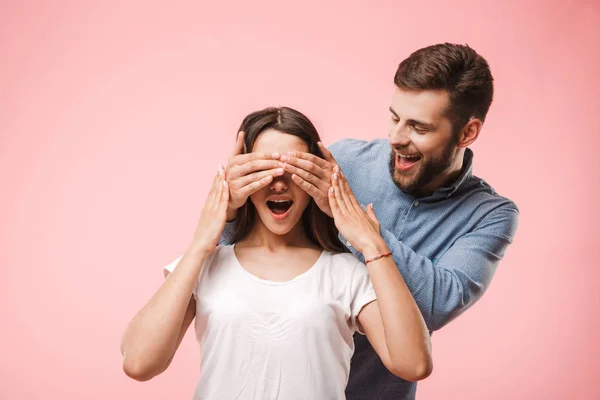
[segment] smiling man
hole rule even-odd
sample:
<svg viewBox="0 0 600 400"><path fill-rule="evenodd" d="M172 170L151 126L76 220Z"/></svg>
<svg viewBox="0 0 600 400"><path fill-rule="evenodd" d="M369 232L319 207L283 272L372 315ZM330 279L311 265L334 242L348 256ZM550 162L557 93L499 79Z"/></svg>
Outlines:
<svg viewBox="0 0 600 400"><path fill-rule="evenodd" d="M340 166L359 202L364 205L372 203L376 214L381 223L381 232L405 281L414 297L430 330L438 330L472 306L488 288L498 265L516 232L518 220L518 209L512 201L497 194L487 182L473 175L473 153L468 147L478 138L493 98L493 79L487 62L470 47L445 43L420 49L400 63L394 78L395 88L391 103L388 138L369 141L346 139L332 145L329 152L323 148L327 161L302 152L276 156L267 161L253 161L256 168L246 167L245 191L264 185L260 180L270 174L278 174L278 167L291 174L294 182L310 194L321 209L331 217L327 196L333 169ZM346 393L348 400L376 399L380 400L415 399L416 383L405 381L389 373L365 337L358 335L354 337L356 347ZM363 256L341 239L357 257L364 260Z"/></svg>

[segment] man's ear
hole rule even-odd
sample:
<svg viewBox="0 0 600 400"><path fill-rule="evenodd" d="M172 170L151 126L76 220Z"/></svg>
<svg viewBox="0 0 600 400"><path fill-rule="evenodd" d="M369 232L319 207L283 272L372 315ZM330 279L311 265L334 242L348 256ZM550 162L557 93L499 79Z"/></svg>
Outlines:
<svg viewBox="0 0 600 400"><path fill-rule="evenodd" d="M461 148L465 148L472 144L478 137L482 127L483 123L480 119L476 118L471 118L465 125L460 132L458 140L457 147Z"/></svg>

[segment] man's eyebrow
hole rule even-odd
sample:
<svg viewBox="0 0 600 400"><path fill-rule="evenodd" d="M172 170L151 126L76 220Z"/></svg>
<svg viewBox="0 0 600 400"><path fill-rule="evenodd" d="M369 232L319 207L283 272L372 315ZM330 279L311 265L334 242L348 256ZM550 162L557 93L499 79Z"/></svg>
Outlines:
<svg viewBox="0 0 600 400"><path fill-rule="evenodd" d="M435 125L423 121L412 119L410 119L406 121L408 124L412 124L421 126L425 128L431 129L435 128ZM389 110L392 114L398 118L399 118L396 112L395 112L390 105Z"/></svg>

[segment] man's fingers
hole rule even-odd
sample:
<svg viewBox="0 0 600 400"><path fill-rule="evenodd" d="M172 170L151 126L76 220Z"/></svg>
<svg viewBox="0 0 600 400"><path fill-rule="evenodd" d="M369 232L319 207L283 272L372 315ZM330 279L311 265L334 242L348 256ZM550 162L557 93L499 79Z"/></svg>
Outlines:
<svg viewBox="0 0 600 400"><path fill-rule="evenodd" d="M325 191L329 188L330 184L329 179L324 179L309 172L300 168L298 168L290 164L284 164L284 170L292 175L296 175L300 177L305 181L318 188L323 191Z"/></svg>
<svg viewBox="0 0 600 400"><path fill-rule="evenodd" d="M330 172L331 168L329 163L326 162L328 166L327 168L322 168L316 164L311 161L306 160L294 157L290 157L282 156L282 160L284 159L288 161L282 161L284 167L288 172L292 173L296 173L296 170L301 170L313 175L318 179L328 181L330 180ZM291 166L295 172L290 172L286 167L286 166Z"/></svg>
<svg viewBox="0 0 600 400"><path fill-rule="evenodd" d="M255 181L262 179L270 175L274 177L276 176L280 176L284 174L283 168L274 168L245 175L235 180L235 187L243 187L248 185Z"/></svg>
<svg viewBox="0 0 600 400"><path fill-rule="evenodd" d="M297 174L293 174L292 176L292 180L302 189L308 194L312 197L314 198L318 196L322 193L318 188L298 175Z"/></svg>
<svg viewBox="0 0 600 400"><path fill-rule="evenodd" d="M281 154L277 153L262 153L256 152L254 153L250 153L232 156L229 160L228 164L230 169L232 166L245 164L255 160L279 160Z"/></svg>
<svg viewBox="0 0 600 400"><path fill-rule="evenodd" d="M239 131L237 137L236 142L232 156L242 155L244 148L244 138L245 134L243 131Z"/></svg>
<svg viewBox="0 0 600 400"><path fill-rule="evenodd" d="M270 184L273 179L273 175L269 175L257 181L255 181L239 189L239 193L243 194L244 197L248 197L250 196L259 190L265 187Z"/></svg>
<svg viewBox="0 0 600 400"><path fill-rule="evenodd" d="M308 170L310 170L304 167L310 163L314 164L322 169L326 169L330 168L331 164L327 161L317 156L310 153L300 152L289 152L282 155L282 162L289 162L294 164L301 168Z"/></svg>
<svg viewBox="0 0 600 400"><path fill-rule="evenodd" d="M333 217L330 205L329 198L329 188L331 188L331 185L327 185L326 189L319 188L308 182L303 179L299 176L295 174L292 175L292 180L302 189L314 199L317 205L324 213L330 217Z"/></svg>
<svg viewBox="0 0 600 400"><path fill-rule="evenodd" d="M230 168L228 175L229 179L236 179L252 173L268 170L276 169L281 168L279 161L275 160L269 160L259 159L257 160L250 161L241 165L237 165Z"/></svg>
<svg viewBox="0 0 600 400"><path fill-rule="evenodd" d="M336 161L331 153L325 146L322 142L318 142L318 146L322 153L326 161L333 165L333 166L338 165Z"/></svg>

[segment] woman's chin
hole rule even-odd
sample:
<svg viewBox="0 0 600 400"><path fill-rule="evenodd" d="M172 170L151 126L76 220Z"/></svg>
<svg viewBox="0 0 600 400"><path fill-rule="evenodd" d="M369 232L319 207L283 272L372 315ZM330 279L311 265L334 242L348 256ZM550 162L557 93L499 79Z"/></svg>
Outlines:
<svg viewBox="0 0 600 400"><path fill-rule="evenodd" d="M265 224L268 230L277 235L284 235L288 233L294 228L295 224L292 224L287 221L282 222L268 221L270 222Z"/></svg>
<svg viewBox="0 0 600 400"><path fill-rule="evenodd" d="M285 235L292 231L299 222L300 218L293 214L295 213L290 213L282 218L281 219L281 215L275 215L270 209L268 212L263 214L261 219L264 225L268 230L274 234L279 235Z"/></svg>

